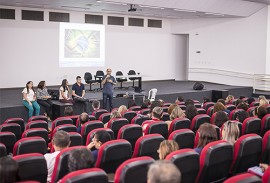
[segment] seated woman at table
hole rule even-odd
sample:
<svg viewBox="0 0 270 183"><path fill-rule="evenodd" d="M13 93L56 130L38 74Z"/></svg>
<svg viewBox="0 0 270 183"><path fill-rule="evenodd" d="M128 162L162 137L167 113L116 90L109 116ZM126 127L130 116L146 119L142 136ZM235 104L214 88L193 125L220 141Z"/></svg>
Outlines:
<svg viewBox="0 0 270 183"><path fill-rule="evenodd" d="M74 102L71 98L67 97L69 96L69 90L68 83L67 79L64 79L62 82L59 92L59 101L63 103L67 103L74 104Z"/></svg>

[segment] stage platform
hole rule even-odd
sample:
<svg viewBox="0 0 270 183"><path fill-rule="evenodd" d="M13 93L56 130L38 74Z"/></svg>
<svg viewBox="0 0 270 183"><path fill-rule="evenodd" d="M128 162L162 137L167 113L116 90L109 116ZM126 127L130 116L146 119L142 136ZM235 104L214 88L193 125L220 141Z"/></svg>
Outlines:
<svg viewBox="0 0 270 183"><path fill-rule="evenodd" d="M236 96L234 97L244 96L248 97L252 96L252 87L243 87L226 85L204 82L204 89L200 91L193 90L194 81L182 81L166 80L161 81L146 81L142 82L142 88L144 91L142 92L147 98L149 90L156 87L158 91L156 99L162 99L167 102L174 102L176 98L180 95L187 99L189 98L201 101L205 97L212 99L212 90L228 90L230 94ZM22 93L23 88L13 88L11 89L0 89L0 124L4 122L7 118L16 117L20 117L27 121L27 109L23 106L22 101ZM91 100L100 100L102 105L102 92L89 92L89 85L85 85L86 89L86 93L85 97ZM121 98L114 98L113 107L118 107L121 105L128 105L130 98L119 97ZM130 96L134 91L133 87L128 89L120 89L114 90L114 97L118 94L124 94L129 93ZM143 99L143 96L135 96L135 101L137 105L140 105ZM58 90L60 86L51 86L47 89L54 89ZM122 85L125 87L132 85L132 83L128 82ZM91 88L96 88L100 85L95 85ZM92 109L90 103L89 105L90 112ZM79 113L81 111L75 111L75 113ZM121 85L119 83L117 86ZM44 110L42 108L42 113ZM137 83L134 84L137 85Z"/></svg>

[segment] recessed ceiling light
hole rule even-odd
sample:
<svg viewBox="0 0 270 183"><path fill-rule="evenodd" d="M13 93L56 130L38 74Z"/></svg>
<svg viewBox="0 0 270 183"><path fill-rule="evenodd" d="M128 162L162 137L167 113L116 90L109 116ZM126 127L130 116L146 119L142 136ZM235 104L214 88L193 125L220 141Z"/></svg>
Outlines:
<svg viewBox="0 0 270 183"><path fill-rule="evenodd" d="M108 1L101 1L99 0L95 2L100 3L104 3L111 4L124 5L128 5L125 3L114 2Z"/></svg>
<svg viewBox="0 0 270 183"><path fill-rule="evenodd" d="M195 10L191 10L181 9L174 9L174 11L178 11L187 12L196 13L196 11Z"/></svg>

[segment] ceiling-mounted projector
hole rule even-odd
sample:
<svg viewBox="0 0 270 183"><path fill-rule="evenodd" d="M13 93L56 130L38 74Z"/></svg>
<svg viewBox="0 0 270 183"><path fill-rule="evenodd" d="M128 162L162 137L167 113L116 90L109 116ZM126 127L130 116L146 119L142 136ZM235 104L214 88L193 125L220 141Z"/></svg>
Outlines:
<svg viewBox="0 0 270 183"><path fill-rule="evenodd" d="M136 8L135 8L133 4L130 4L130 9L128 9L128 12L134 12L138 9Z"/></svg>

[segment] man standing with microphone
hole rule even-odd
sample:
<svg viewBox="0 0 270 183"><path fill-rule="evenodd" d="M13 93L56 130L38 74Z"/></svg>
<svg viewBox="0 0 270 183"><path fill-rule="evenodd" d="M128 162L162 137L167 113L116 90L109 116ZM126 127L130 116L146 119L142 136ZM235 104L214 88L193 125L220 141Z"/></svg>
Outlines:
<svg viewBox="0 0 270 183"><path fill-rule="evenodd" d="M112 70L109 67L106 71L107 74L105 76L104 75L102 79L103 91L103 108L106 109L107 107L107 98L109 99L109 103L110 111L112 110L113 106L112 107L113 93L113 85L117 84L116 83L116 81L114 77L112 76L111 75Z"/></svg>

